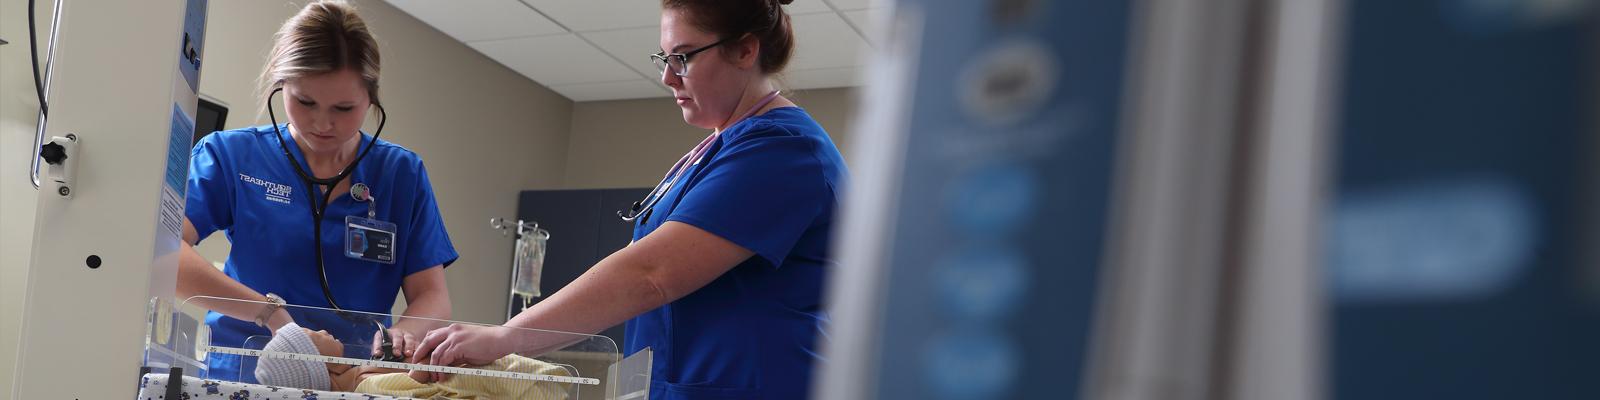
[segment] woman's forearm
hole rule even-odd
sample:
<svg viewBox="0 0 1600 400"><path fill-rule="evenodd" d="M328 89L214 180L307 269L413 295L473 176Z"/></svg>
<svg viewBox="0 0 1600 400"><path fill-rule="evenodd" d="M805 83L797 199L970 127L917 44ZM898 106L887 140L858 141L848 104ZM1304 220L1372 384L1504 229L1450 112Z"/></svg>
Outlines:
<svg viewBox="0 0 1600 400"><path fill-rule="evenodd" d="M265 296L226 275L201 256L186 240L181 244L177 288L177 294L180 299L186 299L189 303L242 321L253 322L264 309ZM275 329L292 321L286 311L279 309L268 320L269 328ZM195 296L203 296L230 299L248 300L250 302L203 298L191 298Z"/></svg>
<svg viewBox="0 0 1600 400"><path fill-rule="evenodd" d="M394 322L393 328L403 330L419 337L425 334L430 330L442 327L447 324L436 320L449 320L451 316L451 304L448 287L445 282L444 269L442 265L437 265L412 274L406 277L402 284L402 288L407 304L401 318Z"/></svg>
<svg viewBox="0 0 1600 400"><path fill-rule="evenodd" d="M670 301L666 292L652 280L650 274L639 272L647 268L631 265L628 257L620 252L604 259L579 277L545 300L524 311L505 324L509 327L537 329L592 334L621 323L632 317L665 304Z"/></svg>
<svg viewBox="0 0 1600 400"><path fill-rule="evenodd" d="M665 223L650 235L607 257L571 283L508 322L506 326L593 334L694 292L753 255L750 251L696 227L675 221Z"/></svg>
<svg viewBox="0 0 1600 400"><path fill-rule="evenodd" d="M444 327L445 323L434 320L448 320L451 316L451 304L447 293L432 292L418 296L415 300L408 301L401 318L394 323L394 328L404 330L418 336L426 334L428 330Z"/></svg>

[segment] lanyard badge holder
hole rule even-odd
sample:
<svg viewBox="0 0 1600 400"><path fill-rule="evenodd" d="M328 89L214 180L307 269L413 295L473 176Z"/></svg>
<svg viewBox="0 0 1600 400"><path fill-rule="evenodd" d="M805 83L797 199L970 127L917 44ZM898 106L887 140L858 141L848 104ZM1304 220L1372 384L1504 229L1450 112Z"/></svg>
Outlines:
<svg viewBox="0 0 1600 400"><path fill-rule="evenodd" d="M365 218L353 215L346 217L345 253L347 257L386 264L395 264L395 241L397 229L395 224L375 219L376 198L372 196L369 186L357 182L350 189L351 196L358 202L367 202L368 212Z"/></svg>

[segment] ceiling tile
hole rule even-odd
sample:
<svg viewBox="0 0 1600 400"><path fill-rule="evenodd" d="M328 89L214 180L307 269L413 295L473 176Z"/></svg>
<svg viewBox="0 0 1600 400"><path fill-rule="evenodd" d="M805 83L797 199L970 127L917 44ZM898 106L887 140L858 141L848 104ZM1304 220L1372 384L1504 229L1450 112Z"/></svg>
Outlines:
<svg viewBox="0 0 1600 400"><path fill-rule="evenodd" d="M834 11L828 5L819 0L796 0L790 4L784 7L786 12L792 15L799 15Z"/></svg>
<svg viewBox="0 0 1600 400"><path fill-rule="evenodd" d="M843 11L868 9L872 7L874 0L824 0L832 5L835 9Z"/></svg>
<svg viewBox="0 0 1600 400"><path fill-rule="evenodd" d="M794 57L788 67L793 70L800 70L856 66L861 64L861 55L867 47L865 40L840 17L834 13L799 15L793 17L797 44Z"/></svg>
<svg viewBox="0 0 1600 400"><path fill-rule="evenodd" d="M638 74L622 65L600 50L573 34L560 35L467 43L471 47L535 81L548 87L570 84L617 81L641 78Z"/></svg>
<svg viewBox="0 0 1600 400"><path fill-rule="evenodd" d="M863 80L860 67L845 67L843 68L834 68L788 71L784 73L782 79L787 86L793 89L812 89L860 86Z"/></svg>
<svg viewBox="0 0 1600 400"><path fill-rule="evenodd" d="M874 22L872 13L876 10L855 10L851 11L842 12L843 16L862 33L868 35L872 35L875 28L870 25Z"/></svg>
<svg viewBox="0 0 1600 400"><path fill-rule="evenodd" d="M643 27L658 27L660 23L660 2L655 0L522 0L574 32Z"/></svg>
<svg viewBox="0 0 1600 400"><path fill-rule="evenodd" d="M629 67L639 72L643 77L650 78L658 77L660 73L656 69L647 55L658 52L660 32L657 27L644 27L618 30L579 33L585 38L608 53L620 60Z"/></svg>
<svg viewBox="0 0 1600 400"><path fill-rule="evenodd" d="M670 92L655 83L642 79L630 81L580 84L554 86L550 88L574 101L587 101L650 98L658 97L665 98L669 96Z"/></svg>
<svg viewBox="0 0 1600 400"><path fill-rule="evenodd" d="M450 1L424 0L387 0L392 4L409 14L460 41L464 42L565 33L566 31L552 21L517 0L454 0Z"/></svg>
<svg viewBox="0 0 1600 400"><path fill-rule="evenodd" d="M660 1L652 0L521 0L530 5L574 32L580 32L642 27L658 27L661 16ZM820 0L798 0L786 6L785 10L792 15L816 14L834 10Z"/></svg>

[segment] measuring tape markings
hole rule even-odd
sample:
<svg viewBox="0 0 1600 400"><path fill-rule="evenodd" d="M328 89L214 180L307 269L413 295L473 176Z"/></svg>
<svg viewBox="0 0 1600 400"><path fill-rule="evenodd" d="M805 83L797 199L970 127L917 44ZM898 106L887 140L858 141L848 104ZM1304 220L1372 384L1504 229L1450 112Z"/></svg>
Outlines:
<svg viewBox="0 0 1600 400"><path fill-rule="evenodd" d="M216 346L208 346L208 352L258 357L266 357L361 366L370 366L393 369L416 370L464 375L528 380L561 383L571 383L589 385L598 385L600 381L594 378L574 377L489 370L406 363L293 353L273 352L269 351Z"/></svg>

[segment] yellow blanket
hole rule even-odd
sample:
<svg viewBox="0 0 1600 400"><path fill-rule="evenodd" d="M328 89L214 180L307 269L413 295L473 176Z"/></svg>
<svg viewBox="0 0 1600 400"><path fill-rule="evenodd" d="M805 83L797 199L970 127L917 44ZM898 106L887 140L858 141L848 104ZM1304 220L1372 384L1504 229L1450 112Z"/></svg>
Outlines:
<svg viewBox="0 0 1600 400"><path fill-rule="evenodd" d="M563 400L567 398L567 391L573 384L513 379L460 375L455 375L441 382L424 384L412 379L405 373L391 373L370 376L357 385L355 392L381 395L427 399L495 400L504 399L542 399ZM571 376L566 369L547 363L515 355L510 355L482 368L490 370L561 376Z"/></svg>

